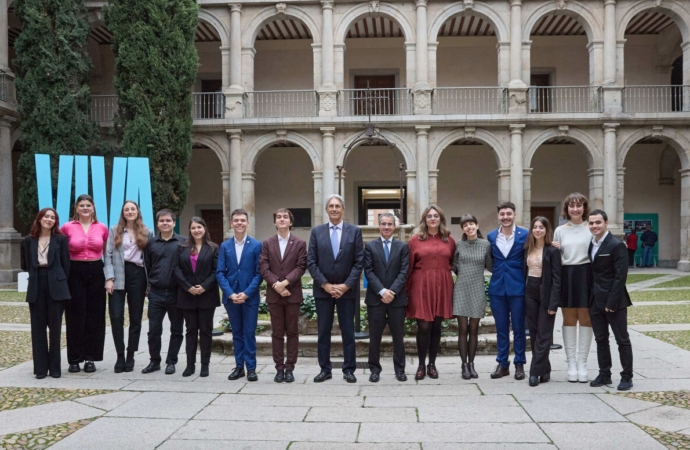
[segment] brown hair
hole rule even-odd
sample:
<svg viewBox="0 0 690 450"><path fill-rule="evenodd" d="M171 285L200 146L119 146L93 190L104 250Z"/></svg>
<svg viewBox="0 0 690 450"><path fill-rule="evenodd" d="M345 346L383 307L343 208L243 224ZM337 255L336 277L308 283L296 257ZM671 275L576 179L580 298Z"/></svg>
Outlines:
<svg viewBox="0 0 690 450"><path fill-rule="evenodd" d="M544 226L546 230L544 238L544 245L546 246L551 245L552 241L553 234L553 230L550 221L546 218L542 216L537 216L530 222L529 234L526 242L524 248L528 249L528 255L532 253L536 248L536 239L533 234L533 228L536 222L540 222Z"/></svg>
<svg viewBox="0 0 690 450"><path fill-rule="evenodd" d="M502 209L512 209L514 213L515 211L516 213L516 208L515 204L509 201L505 201L498 204L497 208L497 212L499 212L499 214Z"/></svg>
<svg viewBox="0 0 690 450"><path fill-rule="evenodd" d="M134 233L137 245L139 249L143 249L146 247L148 239L146 231L146 227L143 222L140 209L136 202L128 200L126 200L123 205L113 241L115 248L119 248L123 240L123 235L127 222L126 218L124 216L124 209L126 205L130 203L136 206L137 210L137 217L134 222Z"/></svg>
<svg viewBox="0 0 690 450"><path fill-rule="evenodd" d="M47 212L52 211L55 217L55 221L53 226L51 229L51 235L63 235L59 227L59 217L55 209L48 207L49 208L44 208L39 211L31 229L30 236L37 239L40 237L42 229L41 221Z"/></svg>
<svg viewBox="0 0 690 450"><path fill-rule="evenodd" d="M243 209L239 208L234 210L233 210L231 214L231 220L232 222L232 218L236 215L245 215L245 216L248 222L249 217L247 212Z"/></svg>
<svg viewBox="0 0 690 450"><path fill-rule="evenodd" d="M211 239L208 229L207 225L203 218L196 216L191 218L189 225L189 233L188 237L186 241L179 246L183 247L187 247L191 246L191 255L195 255L197 251L196 250L195 240L191 232L191 227L194 222L204 227L204 234L202 238L202 245L209 245L213 249L218 247Z"/></svg>
<svg viewBox="0 0 690 450"><path fill-rule="evenodd" d="M468 214L466 214L461 217L460 222L461 229L463 228L466 223L473 223L478 226L478 222L475 216ZM477 237L479 238L483 238L483 237L479 229L477 229ZM467 239L467 235L463 232L461 240L466 241Z"/></svg>
<svg viewBox="0 0 690 450"><path fill-rule="evenodd" d="M289 215L289 219L291 223L294 224L294 217L292 212L287 208L278 208L273 214L274 223L275 225L276 218L278 213L286 213ZM291 230L292 229L292 225L288 228Z"/></svg>
<svg viewBox="0 0 690 450"><path fill-rule="evenodd" d="M74 221L79 221L78 204L83 201L89 201L93 207L92 219L93 223L98 222L96 214L96 209L93 197L87 194L83 194L78 196L75 202L74 209L74 214L71 220Z"/></svg>
<svg viewBox="0 0 690 450"><path fill-rule="evenodd" d="M419 224L419 230L418 237L420 241L424 241L429 237L428 228L426 222L426 217L431 210L434 210L438 212L440 217L439 232L440 237L443 242L449 242L450 231L447 226L445 216L442 210L437 206L433 205L429 205L423 212Z"/></svg>
<svg viewBox="0 0 690 450"><path fill-rule="evenodd" d="M562 217L567 220L572 220L568 212L568 208L571 203L579 203L583 205L583 213L582 217L584 222L588 219L590 212L590 208L588 199L580 193L575 192L566 196L563 202L563 206Z"/></svg>

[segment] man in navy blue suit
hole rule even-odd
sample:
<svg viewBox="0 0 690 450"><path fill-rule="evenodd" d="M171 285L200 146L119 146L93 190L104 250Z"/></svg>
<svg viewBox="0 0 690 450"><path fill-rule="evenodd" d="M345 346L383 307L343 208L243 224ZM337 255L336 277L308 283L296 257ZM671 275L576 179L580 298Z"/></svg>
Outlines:
<svg viewBox="0 0 690 450"><path fill-rule="evenodd" d="M487 238L491 244L494 263L489 290L490 304L497 330L498 364L490 378L499 378L510 375L509 365L510 339L510 325L512 321L515 372L515 380L525 379L524 366L526 359L525 353L526 347L524 295L525 280L523 270L524 255L523 251L528 235L528 230L515 226L515 205L510 202L503 202L498 205L498 219L500 223L499 229L493 231L488 234Z"/></svg>
<svg viewBox="0 0 690 450"><path fill-rule="evenodd" d="M258 377L256 373L256 339L255 335L257 326L260 297L260 286L262 279L259 269L259 262L262 246L261 242L247 236L248 214L244 209L235 209L231 215L231 225L234 231L234 237L221 245L218 259L216 277L223 294L222 301L228 313L233 335L233 344L236 363L236 369L229 375L228 380L235 380L245 376L245 364L248 381L257 381Z"/></svg>
<svg viewBox="0 0 690 450"><path fill-rule="evenodd" d="M314 378L314 382L319 383L332 378L332 367L330 359L331 337L334 313L336 308L343 344L344 362L342 367L343 377L348 383L355 383L356 353L354 335L354 321L357 302L361 300L356 296L363 267L363 243L361 230L356 226L344 223L343 218L345 209L342 197L332 194L327 201L326 209L329 219L328 223L314 227L310 237L307 263L310 274L313 278L313 289L316 306L318 330L318 361L321 368L321 373Z"/></svg>

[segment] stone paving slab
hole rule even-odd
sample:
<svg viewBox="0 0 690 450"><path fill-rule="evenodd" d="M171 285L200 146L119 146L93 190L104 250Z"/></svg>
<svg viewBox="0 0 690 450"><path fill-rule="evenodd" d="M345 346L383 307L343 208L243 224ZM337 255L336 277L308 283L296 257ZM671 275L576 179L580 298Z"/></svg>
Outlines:
<svg viewBox="0 0 690 450"><path fill-rule="evenodd" d="M131 372L115 373L112 367L108 366L103 368L105 370L100 370L101 368L95 373L91 374L90 379L102 379L106 380L119 379L125 379L133 381L142 380L146 381L185 382L191 382L198 378L199 370L198 366L196 373L189 377L181 377L185 366L179 363L176 367L176 374L165 375L165 365L162 365L161 370L147 374L142 373L141 370L144 366L138 370L135 366L135 370ZM224 379L227 381L227 374Z"/></svg>
<svg viewBox="0 0 690 450"><path fill-rule="evenodd" d="M16 409L0 412L0 436L21 431L29 430L64 423L73 422L85 419L101 416L103 411L92 407L69 401L65 401L29 407Z"/></svg>
<svg viewBox="0 0 690 450"><path fill-rule="evenodd" d="M405 422L414 423L418 422L417 416L415 408L354 408L332 407L312 407L308 413L305 422L344 422L348 423L352 422L359 423L403 423Z"/></svg>
<svg viewBox="0 0 690 450"><path fill-rule="evenodd" d="M346 397L358 395L359 387L357 384L339 384L333 383L329 380L319 384L311 383L306 385L294 384L280 384L276 383L264 384L248 383L241 391L242 394L270 395L286 395L309 396L342 396ZM197 384L207 384L205 383L194 383Z"/></svg>
<svg viewBox="0 0 690 450"><path fill-rule="evenodd" d="M132 383L130 380L92 380L87 378L77 377L69 377L65 375L57 379L49 376L41 380L36 379L32 374L28 373L19 375L15 373L10 374L10 371L15 368L11 368L3 371L3 377L0 377L0 387L48 388L65 389L89 389L112 390L118 390L124 388Z"/></svg>
<svg viewBox="0 0 690 450"><path fill-rule="evenodd" d="M370 383L361 387L361 395L366 397L373 396L398 397L421 396L427 397L430 396L442 396L446 397L453 396L457 396L480 395L480 392L475 384L451 385L410 385L403 383L399 386L391 386L387 385L377 386L372 386Z"/></svg>
<svg viewBox="0 0 690 450"><path fill-rule="evenodd" d="M367 396L364 405L365 408L390 407L413 407L417 408L426 407L450 407L459 406L471 410L486 408L518 408L522 409L513 396L509 395L501 395L489 396L486 395L482 396L466 396L450 399L439 396L422 397L418 396L398 397Z"/></svg>
<svg viewBox="0 0 690 450"><path fill-rule="evenodd" d="M85 449L87 444L89 449L106 450L121 450L125 448L129 450L153 450L184 424L185 420L155 419L131 418L111 418L105 417L97 420L50 447L51 450L64 450Z"/></svg>
<svg viewBox="0 0 690 450"><path fill-rule="evenodd" d="M211 365L210 368L210 375L204 378L198 377L199 370L198 367L195 376L197 376L194 381L201 382L230 382L227 377L231 374L232 370L214 371L217 366ZM258 381L251 383L258 384L275 383L274 378L276 373L269 373L265 374L261 373L257 373ZM313 378L313 376L302 373L303 374L294 374L295 380L292 384L304 384L309 381L310 383ZM242 382L246 381L246 377L236 381ZM289 386L289 383L285 384Z"/></svg>
<svg viewBox="0 0 690 450"><path fill-rule="evenodd" d="M123 388L124 390L139 391L185 392L190 393L237 393L244 385L244 383L234 383L226 381L225 383L208 383L192 382L188 383L184 382L148 381L140 380L135 381Z"/></svg>
<svg viewBox="0 0 690 450"><path fill-rule="evenodd" d="M420 450L420 447L418 443L403 444L398 443L394 444L368 443L353 443L349 444L341 443L333 444L335 443L315 442L311 443L303 442L299 442L291 444L290 450Z"/></svg>
<svg viewBox="0 0 690 450"><path fill-rule="evenodd" d="M639 332L667 331L683 331L690 330L690 324L650 324L648 325L630 325L628 328Z"/></svg>
<svg viewBox="0 0 690 450"><path fill-rule="evenodd" d="M467 404L464 399L458 402L458 406L443 406L439 407L421 406L418 408L419 422L467 423L483 422L500 423L509 423L532 422L531 418L519 405L506 407L500 407L492 405Z"/></svg>
<svg viewBox="0 0 690 450"><path fill-rule="evenodd" d="M498 444L494 443L484 444L465 444L459 443L455 444L437 443L431 443L423 442L423 449L426 450L557 450L556 446L548 444L518 444L514 443L506 444Z"/></svg>
<svg viewBox="0 0 690 450"><path fill-rule="evenodd" d="M75 399L74 401L93 407L101 409L106 411L110 411L137 397L141 393L135 392L116 392L114 393L95 396Z"/></svg>
<svg viewBox="0 0 690 450"><path fill-rule="evenodd" d="M196 420L212 420L235 421L256 421L279 422L302 422L310 409L309 407L269 406L262 406L248 405L242 406L233 404L225 406L207 406L193 418Z"/></svg>
<svg viewBox="0 0 690 450"><path fill-rule="evenodd" d="M674 432L690 428L690 410L671 406L662 405L658 407L630 414L626 417L631 421L635 423L660 429L661 431Z"/></svg>
<svg viewBox="0 0 690 450"><path fill-rule="evenodd" d="M188 419L192 417L209 404L218 396L215 394L191 393L169 392L145 392L128 402L106 414L109 417L127 417L150 418L173 419Z"/></svg>
<svg viewBox="0 0 690 450"><path fill-rule="evenodd" d="M615 422L627 420L612 408L597 397L589 394L515 394L516 399L533 419L538 423L549 422Z"/></svg>
<svg viewBox="0 0 690 450"><path fill-rule="evenodd" d="M687 379L690 375L689 371L685 368L674 368L670 369L662 369L664 370L656 369L642 369L638 370L636 369L633 371L646 379Z"/></svg>
<svg viewBox="0 0 690 450"><path fill-rule="evenodd" d="M675 291L690 290L690 287L668 287L666 288L648 288L637 290L641 292L658 291Z"/></svg>
<svg viewBox="0 0 690 450"><path fill-rule="evenodd" d="M546 383L542 383L537 387L530 387L527 379L517 382L505 382L501 379L497 380L478 381L478 386L485 395L528 394L572 394L595 393L602 393L603 388L593 388L587 383L576 383L552 381Z"/></svg>
<svg viewBox="0 0 690 450"><path fill-rule="evenodd" d="M536 424L512 424L480 423L476 422L470 426L452 426L440 423L410 423L398 424L390 423L384 424L366 423L361 425L358 442L442 442L453 443L462 442L467 443L474 442L479 443L483 442L506 443L549 443L549 440Z"/></svg>
<svg viewBox="0 0 690 450"><path fill-rule="evenodd" d="M644 401L616 395L606 394L597 394L596 396L606 403L622 415L626 415L640 411L646 410L660 405L659 403Z"/></svg>
<svg viewBox="0 0 690 450"><path fill-rule="evenodd" d="M684 274L677 272L676 273L670 274L663 276L630 284L626 286L628 292L632 292L648 288L652 286L666 282L675 280L684 276ZM649 273L651 274L656 272L647 272L639 271L639 272L630 270L629 273Z"/></svg>
<svg viewBox="0 0 690 450"><path fill-rule="evenodd" d="M221 449L226 450L286 450L291 442L261 441L254 442L248 441L212 440L205 441L197 440L175 440L171 439L163 443L157 450L217 450ZM295 448L294 443L290 448Z"/></svg>
<svg viewBox="0 0 690 450"><path fill-rule="evenodd" d="M364 403L364 397L340 397L318 396L268 395L222 394L210 404L214 406L293 406L297 407L301 406L308 407L322 406L327 407L361 407Z"/></svg>
<svg viewBox="0 0 690 450"><path fill-rule="evenodd" d="M172 439L215 440L221 440L225 439L255 441L291 441L330 442L355 442L359 425L354 423L316 423L294 422L249 422L209 421L191 420L174 434Z"/></svg>
<svg viewBox="0 0 690 450"><path fill-rule="evenodd" d="M685 305L690 304L690 301L650 301L648 302L635 302L634 305L635 308L639 307L650 306L662 306L681 305Z"/></svg>
<svg viewBox="0 0 690 450"><path fill-rule="evenodd" d="M633 449L656 450L665 450L665 447L637 426L631 423L546 423L539 425L560 450L628 450Z"/></svg>

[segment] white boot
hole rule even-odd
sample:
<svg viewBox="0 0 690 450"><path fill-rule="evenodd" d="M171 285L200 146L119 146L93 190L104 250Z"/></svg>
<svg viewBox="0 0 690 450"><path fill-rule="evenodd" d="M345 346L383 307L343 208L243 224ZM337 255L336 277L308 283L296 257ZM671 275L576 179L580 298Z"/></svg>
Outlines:
<svg viewBox="0 0 690 450"><path fill-rule="evenodd" d="M562 331L565 351L568 364L568 368L567 377L569 382L578 382L578 374L577 361L576 357L577 353L576 349L577 345L577 327L573 326L563 326Z"/></svg>
<svg viewBox="0 0 690 450"><path fill-rule="evenodd" d="M579 328L579 338L577 356L577 365L578 381L581 383L585 383L589 381L588 378L587 362L593 336L593 331L591 327L581 326Z"/></svg>

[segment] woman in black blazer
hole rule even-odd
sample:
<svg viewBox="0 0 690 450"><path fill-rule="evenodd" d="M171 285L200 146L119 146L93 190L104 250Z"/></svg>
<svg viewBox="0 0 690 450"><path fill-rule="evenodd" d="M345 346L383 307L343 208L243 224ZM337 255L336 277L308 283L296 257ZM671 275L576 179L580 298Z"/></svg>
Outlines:
<svg viewBox="0 0 690 450"><path fill-rule="evenodd" d="M209 367L212 344L212 333L215 308L220 306L219 290L216 278L216 271L218 256L218 246L211 241L205 221L199 217L193 217L190 222L189 236L185 243L181 244L178 250L178 260L174 262L174 270L178 284L178 298L177 307L182 310L186 328L185 338L186 342L187 366L183 373L184 378L192 375L195 370L197 344L200 340L201 361L202 367L199 375L206 378L209 374Z"/></svg>
<svg viewBox="0 0 690 450"><path fill-rule="evenodd" d="M549 360L549 354L553 336L555 317L560 299L561 285L561 255L559 250L551 246L553 232L550 222L545 217L539 216L532 220L527 241L525 245L524 268L526 282L525 297L525 304L532 350L532 357L529 380L529 386L538 386L540 382L549 382L551 368Z"/></svg>
<svg viewBox="0 0 690 450"><path fill-rule="evenodd" d="M30 309L32 346L34 367L34 373L37 379L44 379L49 372L52 378L59 378L61 374L60 346L62 319L66 302L71 298L67 282L70 269L70 258L67 237L60 232L58 215L53 208L44 208L38 214L32 226L31 234L24 239L24 251L23 270L29 272L29 280L26 298ZM46 331L49 327L49 345Z"/></svg>

